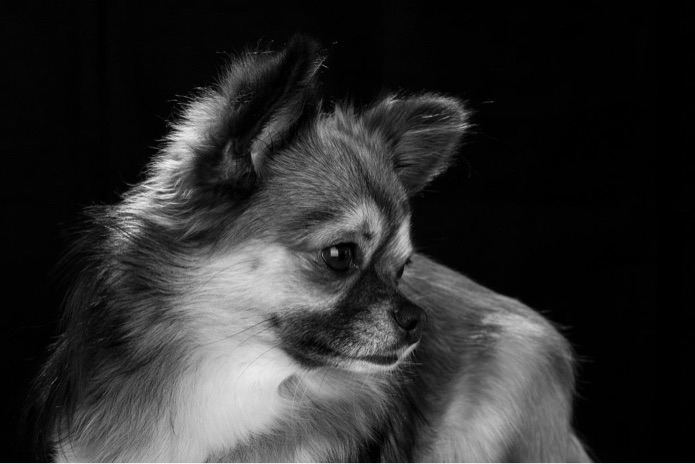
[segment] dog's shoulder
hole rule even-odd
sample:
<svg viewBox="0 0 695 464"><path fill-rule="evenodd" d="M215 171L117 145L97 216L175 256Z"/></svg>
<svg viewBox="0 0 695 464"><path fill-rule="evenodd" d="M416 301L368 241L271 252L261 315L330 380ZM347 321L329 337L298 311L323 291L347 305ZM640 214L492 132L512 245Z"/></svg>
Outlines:
<svg viewBox="0 0 695 464"><path fill-rule="evenodd" d="M494 292L463 275L422 255L417 254L412 259L412 263L401 286L404 293L415 303L422 306L431 318L432 330L438 330L440 335L457 338L461 336L469 338L473 330L474 339L524 345L535 354L558 355L571 365L572 361L571 349L565 338L549 320L520 301ZM562 375L568 384L572 384L571 369ZM461 333L465 328L469 333Z"/></svg>
<svg viewBox="0 0 695 464"><path fill-rule="evenodd" d="M571 408L574 380L574 362L570 345L557 329L545 318L519 301L497 294L462 275L423 256L416 255L400 286L405 294L428 314L428 325L421 346L416 354L420 376L432 390L428 399L432 413L428 419L429 430L416 452L421 460L452 461L529 460L584 461L588 458L571 431Z"/></svg>

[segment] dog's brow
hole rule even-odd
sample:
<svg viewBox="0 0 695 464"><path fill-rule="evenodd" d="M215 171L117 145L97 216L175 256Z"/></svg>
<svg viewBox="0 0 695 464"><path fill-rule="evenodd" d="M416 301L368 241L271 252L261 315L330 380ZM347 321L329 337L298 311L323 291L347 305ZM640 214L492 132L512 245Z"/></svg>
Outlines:
<svg viewBox="0 0 695 464"><path fill-rule="evenodd" d="M301 213L298 216L293 222L296 228L302 228L310 230L317 228L323 227L328 223L335 221L341 216L340 211L332 209L334 210L312 210Z"/></svg>
<svg viewBox="0 0 695 464"><path fill-rule="evenodd" d="M384 220L378 207L372 200L365 200L345 209L342 213L323 217L327 220L311 228L309 241L317 246L326 246L333 243L348 242L357 243L362 248L363 256L368 260L377 245L381 241L384 231Z"/></svg>
<svg viewBox="0 0 695 464"><path fill-rule="evenodd" d="M410 236L410 218L408 217L402 221L398 227L393 233L391 237L391 247L394 253L398 258L401 261L405 260L413 254L413 248Z"/></svg>

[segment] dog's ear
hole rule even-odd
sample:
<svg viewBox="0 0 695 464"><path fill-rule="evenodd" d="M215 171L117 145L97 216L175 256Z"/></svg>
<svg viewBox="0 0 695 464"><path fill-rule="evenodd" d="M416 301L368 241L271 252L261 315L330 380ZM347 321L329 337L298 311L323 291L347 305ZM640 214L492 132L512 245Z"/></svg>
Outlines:
<svg viewBox="0 0 695 464"><path fill-rule="evenodd" d="M458 148L463 135L467 128L468 113L460 101L454 98L430 94L404 98L389 97L377 103L363 114L364 124L372 131L379 133L386 141L389 147L391 159L398 175L410 196L420 192L431 180L449 167Z"/></svg>
<svg viewBox="0 0 695 464"><path fill-rule="evenodd" d="M298 130L318 115L320 104L316 74L324 58L317 43L311 39L299 35L292 38L281 52L254 52L232 62L216 87L210 89L190 104L171 138L173 145L182 144L193 153L193 165L188 167L188 187L222 187L226 189L250 190L262 173L265 160L290 140Z"/></svg>

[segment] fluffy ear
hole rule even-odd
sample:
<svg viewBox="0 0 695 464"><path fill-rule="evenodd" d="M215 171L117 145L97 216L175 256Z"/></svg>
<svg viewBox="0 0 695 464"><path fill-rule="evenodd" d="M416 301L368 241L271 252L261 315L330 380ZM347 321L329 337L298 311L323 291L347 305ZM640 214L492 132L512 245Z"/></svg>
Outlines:
<svg viewBox="0 0 695 464"><path fill-rule="evenodd" d="M389 97L379 102L365 112L363 118L365 125L371 130L381 134L386 140L390 148L390 154L396 171L410 196L419 192L435 177L443 172L450 164L459 146L462 136L467 128L468 113L464 108L461 102L454 98L430 94L425 94L419 96L404 98Z"/></svg>
<svg viewBox="0 0 695 464"><path fill-rule="evenodd" d="M197 186L219 186L230 187L236 190L250 189L262 173L264 162L276 150L289 141L301 126L314 118L318 113L320 105L316 74L323 60L319 46L315 41L303 36L294 36L282 51L274 53L268 52L250 53L232 63L216 87L206 91L201 97L189 105L181 123L172 137L174 144L180 142L193 151L193 166L189 166L192 183Z"/></svg>

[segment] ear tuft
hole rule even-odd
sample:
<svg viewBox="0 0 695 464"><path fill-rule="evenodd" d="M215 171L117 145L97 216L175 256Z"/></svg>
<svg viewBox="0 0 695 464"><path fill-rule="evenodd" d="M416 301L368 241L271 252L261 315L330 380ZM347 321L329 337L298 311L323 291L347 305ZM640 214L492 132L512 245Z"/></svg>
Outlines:
<svg viewBox="0 0 695 464"><path fill-rule="evenodd" d="M194 152L194 183L199 186L222 186L245 190L252 188L258 176L262 174L264 162L275 151L290 141L302 126L315 118L319 111L321 101L318 89L317 72L325 58L317 42L305 36L295 35L280 52L251 52L232 62L216 87L207 91L189 106L180 125L172 138L175 143L177 136L186 137L188 145Z"/></svg>
<svg viewBox="0 0 695 464"><path fill-rule="evenodd" d="M425 94L419 96L400 98L392 96L377 103L363 114L363 121L368 128L382 136L390 147L390 154L394 167L409 195L413 195L421 191L429 182L448 168L456 154L463 136L468 126L469 113L460 101L454 98L432 94Z"/></svg>

